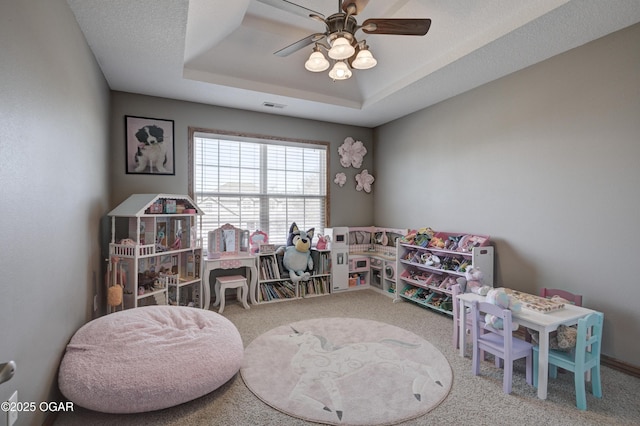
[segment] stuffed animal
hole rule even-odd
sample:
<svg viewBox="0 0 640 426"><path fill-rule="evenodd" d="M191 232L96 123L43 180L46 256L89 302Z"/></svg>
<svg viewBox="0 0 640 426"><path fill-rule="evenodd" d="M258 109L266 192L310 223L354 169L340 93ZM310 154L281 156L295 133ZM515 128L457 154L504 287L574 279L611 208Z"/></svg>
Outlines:
<svg viewBox="0 0 640 426"><path fill-rule="evenodd" d="M415 231L410 230L407 234L401 237L401 242L409 244L414 244L417 232Z"/></svg>
<svg viewBox="0 0 640 426"><path fill-rule="evenodd" d="M505 309L509 309L513 312L520 312L522 307L520 301L506 292L504 288L496 288L488 291L486 298L486 302L493 304ZM493 315L487 314L485 316L485 322L494 328L499 329L503 329L503 320ZM516 331L519 327L518 323L514 321L512 324L512 331Z"/></svg>
<svg viewBox="0 0 640 426"><path fill-rule="evenodd" d="M318 250L322 250L327 249L328 245L330 241L330 237L328 236L319 235L318 237L318 241L316 245L316 247Z"/></svg>
<svg viewBox="0 0 640 426"><path fill-rule="evenodd" d="M309 279L310 275L308 271L313 269L313 260L311 256L311 244L314 234L314 227L305 232L298 229L298 227L294 221L290 227L287 245L279 248L275 254L283 254L283 266L288 270L291 281L296 283L301 280L305 281Z"/></svg>
<svg viewBox="0 0 640 426"><path fill-rule="evenodd" d="M549 348L551 349L565 351L570 351L576 346L577 336L577 330L576 326L571 326L559 325L557 330L549 334ZM532 340L535 344L539 344L539 335L537 331L529 329L527 330L531 336Z"/></svg>
<svg viewBox="0 0 640 426"><path fill-rule="evenodd" d="M417 234L423 235L430 239L435 235L435 231L429 227L424 227L417 230Z"/></svg>
<svg viewBox="0 0 640 426"><path fill-rule="evenodd" d="M439 288L450 290L452 286L456 284L457 282L458 281L451 276L449 276L443 280L439 286Z"/></svg>
<svg viewBox="0 0 640 426"><path fill-rule="evenodd" d="M414 239L413 244L418 245L422 247L427 247L431 239L435 233L430 227L424 227L426 228L421 228L417 230Z"/></svg>
<svg viewBox="0 0 640 426"><path fill-rule="evenodd" d="M487 295L491 287L482 284L483 275L480 269L476 267L468 267L465 272L466 286L466 292L469 292L481 295Z"/></svg>
<svg viewBox="0 0 640 426"><path fill-rule="evenodd" d="M549 336L549 348L555 350L570 351L576 346L577 336L577 326L571 326L559 325L557 330L550 333ZM528 328L527 330L531 336L533 342L537 344L539 343L539 336L537 331ZM550 299L552 300L568 304L570 302L558 296L554 296Z"/></svg>
<svg viewBox="0 0 640 426"><path fill-rule="evenodd" d="M445 243L443 239L439 237L435 237L435 236L431 238L428 246L430 247L443 248L445 247Z"/></svg>
<svg viewBox="0 0 640 426"><path fill-rule="evenodd" d="M425 253L421 255L420 259L422 263L426 266L430 266L436 268L440 268L440 264L441 262L440 258L436 255L431 253Z"/></svg>

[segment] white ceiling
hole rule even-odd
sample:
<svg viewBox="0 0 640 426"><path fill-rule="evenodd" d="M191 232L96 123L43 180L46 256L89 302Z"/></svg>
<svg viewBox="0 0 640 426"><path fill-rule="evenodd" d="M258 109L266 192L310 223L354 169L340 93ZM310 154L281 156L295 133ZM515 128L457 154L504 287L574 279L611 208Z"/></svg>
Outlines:
<svg viewBox="0 0 640 426"><path fill-rule="evenodd" d="M272 54L312 33L325 31L323 23L253 0L67 0L112 90L121 91L331 122L374 127L431 105L640 21L640 0L374 0L356 17L359 24L369 18L431 18L432 24L427 36L368 35L357 31L358 39L365 38L378 62L377 67L367 70L354 70L354 77L345 81L332 81L326 73L310 73L303 68L312 49L312 45L284 58ZM338 11L338 0L291 0L295 3L328 16ZM281 108L265 107L264 102L285 105Z"/></svg>

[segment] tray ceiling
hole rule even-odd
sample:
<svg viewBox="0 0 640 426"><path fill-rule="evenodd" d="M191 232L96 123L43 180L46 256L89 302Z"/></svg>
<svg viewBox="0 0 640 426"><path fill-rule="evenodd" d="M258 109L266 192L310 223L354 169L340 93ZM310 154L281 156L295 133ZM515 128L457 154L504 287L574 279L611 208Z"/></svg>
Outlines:
<svg viewBox="0 0 640 426"><path fill-rule="evenodd" d="M284 58L272 53L312 33L324 31L323 23L253 0L67 0L111 89L115 90L324 121L374 127L454 96L640 21L640 8L637 0L604 1L600 0L422 0L372 0L357 19L360 23L369 18L431 18L432 24L427 36L368 35L364 36L379 64L370 70L354 70L354 77L345 81L331 81L326 72L312 73L305 70L304 63L311 52L311 46ZM298 4L328 16L337 11L338 2L334 0L292 0Z"/></svg>

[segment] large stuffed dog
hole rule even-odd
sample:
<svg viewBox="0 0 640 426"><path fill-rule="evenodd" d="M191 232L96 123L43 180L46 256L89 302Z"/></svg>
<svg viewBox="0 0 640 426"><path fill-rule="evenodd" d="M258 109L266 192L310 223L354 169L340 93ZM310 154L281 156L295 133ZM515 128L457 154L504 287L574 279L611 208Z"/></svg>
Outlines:
<svg viewBox="0 0 640 426"><path fill-rule="evenodd" d="M305 232L299 230L295 222L293 222L290 229L286 247L280 247L277 251L278 254L283 254L283 266L288 270L291 281L298 282L301 280L305 281L309 279L310 275L309 271L313 269L313 260L311 256L311 245L314 234L314 227Z"/></svg>

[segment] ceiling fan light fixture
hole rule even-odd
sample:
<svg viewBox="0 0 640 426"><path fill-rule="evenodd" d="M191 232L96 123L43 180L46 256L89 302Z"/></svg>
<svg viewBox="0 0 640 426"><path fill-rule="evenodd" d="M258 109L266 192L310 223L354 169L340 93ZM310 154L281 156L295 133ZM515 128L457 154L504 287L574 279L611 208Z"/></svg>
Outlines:
<svg viewBox="0 0 640 426"><path fill-rule="evenodd" d="M364 70L375 67L377 63L364 40L358 41L355 36L358 29L368 34L379 34L424 36L428 31L431 24L431 19L420 19L374 18L366 19L360 26L355 18L367 4L369 0L338 0L338 12L326 17L320 13L286 0L259 0L263 2L290 11L323 23L326 31L311 34L286 47L275 52L276 56L285 57L307 46L315 44L313 51L305 63L305 69L311 72L321 72L330 68L330 60L334 62L334 66L329 70L329 76L333 81L350 79L353 69Z"/></svg>
<svg viewBox="0 0 640 426"><path fill-rule="evenodd" d="M324 71L329 68L330 64L329 62L320 51L316 47L305 64L305 68L309 71L314 72L320 72Z"/></svg>
<svg viewBox="0 0 640 426"><path fill-rule="evenodd" d="M337 61L329 73L330 78L334 80L347 80L352 76L352 72L349 68L346 63L342 61Z"/></svg>
<svg viewBox="0 0 640 426"><path fill-rule="evenodd" d="M340 36L333 41L331 49L328 52L329 57L336 60L341 60L346 59L352 56L355 52L355 48L351 44L344 36Z"/></svg>
<svg viewBox="0 0 640 426"><path fill-rule="evenodd" d="M363 70L373 68L377 64L377 60L376 60L368 49L368 46L365 45L358 53L356 57L351 64L353 68Z"/></svg>

